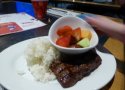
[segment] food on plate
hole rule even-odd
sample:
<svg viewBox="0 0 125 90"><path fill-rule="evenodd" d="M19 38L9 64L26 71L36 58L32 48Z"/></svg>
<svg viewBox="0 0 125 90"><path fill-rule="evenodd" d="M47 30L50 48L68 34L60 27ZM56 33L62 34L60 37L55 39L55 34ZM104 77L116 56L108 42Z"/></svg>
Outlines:
<svg viewBox="0 0 125 90"><path fill-rule="evenodd" d="M55 75L52 72L49 67L52 61L58 58L59 58L60 54L58 50L57 50L52 46L47 38L36 38L35 40L31 41L31 44L30 42L26 50L26 59L27 65L29 69L29 70L33 76L34 76L36 80L43 82L47 82L55 79Z"/></svg>
<svg viewBox="0 0 125 90"><path fill-rule="evenodd" d="M64 47L68 47L70 43L71 37L71 35L68 35L64 37L61 37L56 41L56 45L57 44Z"/></svg>
<svg viewBox="0 0 125 90"><path fill-rule="evenodd" d="M101 59L96 53L96 52L91 50L91 51L88 52L83 54L75 55L67 55L62 53L61 56L61 58L53 61L50 67L53 73L55 74L58 81L61 85L62 87L67 88L73 86L84 77L88 75L98 67L101 63Z"/></svg>
<svg viewBox="0 0 125 90"><path fill-rule="evenodd" d="M66 25L67 26L61 27L59 28L57 32L58 35L60 36L70 34L68 33L72 32L72 28L70 26Z"/></svg>
<svg viewBox="0 0 125 90"><path fill-rule="evenodd" d="M80 40L77 44L80 46L85 47L87 47L91 44L90 43L88 38L83 38L85 39Z"/></svg>
<svg viewBox="0 0 125 90"><path fill-rule="evenodd" d="M26 50L26 60L28 68L31 73L37 81L46 82L48 82L57 79L59 83L60 83L62 87L66 88L74 86L76 83L86 76L87 76L97 68L101 63L101 59L96 53L95 49L89 51L85 53L75 55L63 53L58 51L58 50L51 45L48 39L49 38L37 38L30 42ZM78 47L82 46L86 47L87 44L88 46L88 38L84 38L83 40L79 42L79 44L74 47ZM71 35L70 37L66 36L68 37L64 37L61 39L67 42L68 42L68 40L66 40L71 38ZM62 44L65 46L69 44L67 43ZM58 41L59 43L62 41ZM76 29L79 30L79 28Z"/></svg>
<svg viewBox="0 0 125 90"><path fill-rule="evenodd" d="M76 29L72 31L72 36L77 40L75 41L79 41L81 38L81 29L79 27L77 28Z"/></svg>
<svg viewBox="0 0 125 90"><path fill-rule="evenodd" d="M81 29L81 38L88 38L90 41L92 36L91 32L85 29Z"/></svg>
<svg viewBox="0 0 125 90"><path fill-rule="evenodd" d="M90 41L92 37L92 35L91 31L78 27L74 29L71 27L67 25L63 26L59 28L58 27L57 34L59 37L58 39L57 37L56 44L63 47L72 48L83 48L91 46L90 45Z"/></svg>

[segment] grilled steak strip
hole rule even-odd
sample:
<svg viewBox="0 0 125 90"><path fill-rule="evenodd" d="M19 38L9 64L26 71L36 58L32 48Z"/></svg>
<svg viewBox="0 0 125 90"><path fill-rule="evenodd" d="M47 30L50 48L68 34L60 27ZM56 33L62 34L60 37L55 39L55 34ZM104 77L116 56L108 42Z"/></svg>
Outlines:
<svg viewBox="0 0 125 90"><path fill-rule="evenodd" d="M53 61L50 67L50 68L54 74L55 74L58 81L61 85L62 87L66 88L70 87L74 85L80 80L84 77L88 75L94 70L101 64L101 58L97 55L95 51L92 50L88 52L83 54L75 55L67 55L62 53L61 56L62 57L58 60Z"/></svg>

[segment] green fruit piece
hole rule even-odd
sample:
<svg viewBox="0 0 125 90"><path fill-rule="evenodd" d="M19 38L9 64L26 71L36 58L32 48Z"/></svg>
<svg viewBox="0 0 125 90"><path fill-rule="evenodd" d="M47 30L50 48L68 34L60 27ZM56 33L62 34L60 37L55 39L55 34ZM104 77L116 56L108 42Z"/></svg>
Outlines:
<svg viewBox="0 0 125 90"><path fill-rule="evenodd" d="M90 44L90 42L88 38L85 38L81 40L76 44L79 45L84 48L84 47L88 47Z"/></svg>

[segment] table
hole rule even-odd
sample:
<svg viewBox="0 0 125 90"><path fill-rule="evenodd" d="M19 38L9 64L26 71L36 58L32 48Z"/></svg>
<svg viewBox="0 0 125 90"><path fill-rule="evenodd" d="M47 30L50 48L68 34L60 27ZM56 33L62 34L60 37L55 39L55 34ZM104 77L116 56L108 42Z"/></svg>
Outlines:
<svg viewBox="0 0 125 90"><path fill-rule="evenodd" d="M112 81L103 88L101 89L104 90L124 90L125 88L125 55L124 44L121 42L117 40L112 38L108 38L107 40L106 38L106 41L102 43L103 46L115 56L117 63L117 70L115 75ZM48 24L47 25L43 27L38 28L23 32L13 34L2 36L0 36L0 52L10 46L21 41L35 37L44 36L48 35L48 31L53 22L58 18L51 15L47 15L46 17L47 18L42 21ZM16 2L6 2L8 3L3 3L7 5L4 7L8 7L8 9L4 9L4 12L2 13L10 13L17 12L14 6L10 6L16 4ZM115 20L122 23L122 20L112 18Z"/></svg>

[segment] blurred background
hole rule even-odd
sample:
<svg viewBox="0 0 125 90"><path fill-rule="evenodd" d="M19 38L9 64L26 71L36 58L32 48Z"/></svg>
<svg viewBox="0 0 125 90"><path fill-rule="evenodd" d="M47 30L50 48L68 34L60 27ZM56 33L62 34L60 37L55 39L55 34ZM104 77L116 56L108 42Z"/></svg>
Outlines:
<svg viewBox="0 0 125 90"><path fill-rule="evenodd" d="M114 16L120 12L122 7L124 6L124 4L125 0L49 0L49 5L56 7L65 8L75 10L87 12L96 13L108 15L112 15ZM3 2L8 1L19 1L28 2L32 2L29 0L0 0L0 2L3 1ZM72 3L68 1L79 1L76 3Z"/></svg>
<svg viewBox="0 0 125 90"><path fill-rule="evenodd" d="M65 9L74 10L78 11L91 13L103 15L107 16L111 16L112 17L124 19L125 22L125 0L49 0L49 6L62 8ZM3 1L1 2L14 1L21 1L29 3L32 1L29 0L0 0L0 2ZM2 7L1 3L0 5L0 9Z"/></svg>

